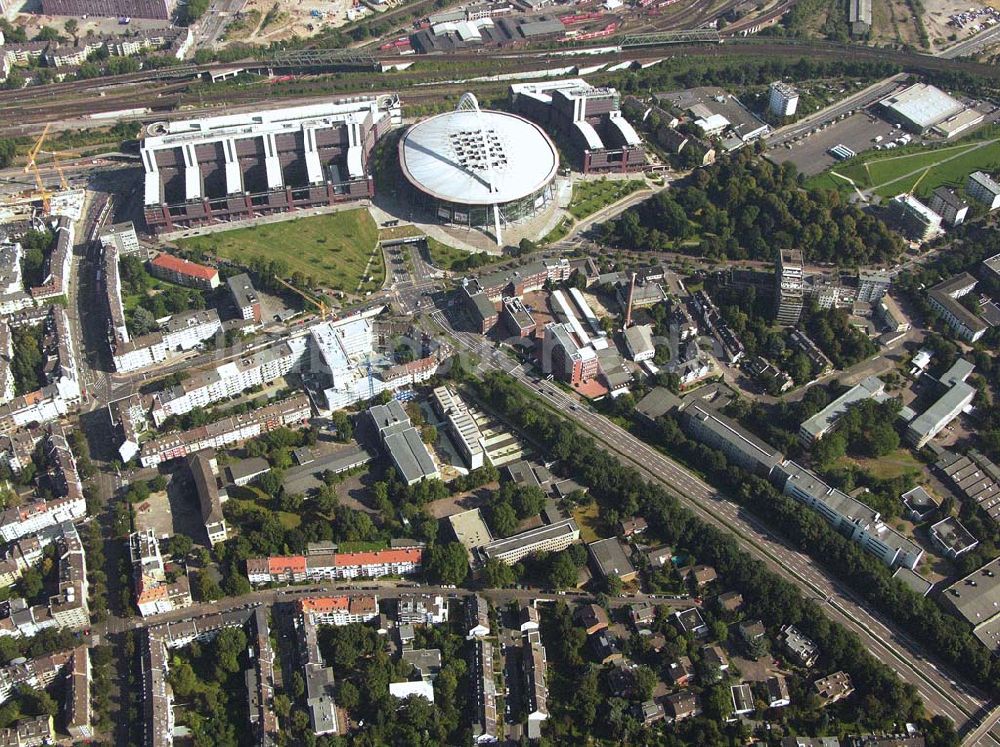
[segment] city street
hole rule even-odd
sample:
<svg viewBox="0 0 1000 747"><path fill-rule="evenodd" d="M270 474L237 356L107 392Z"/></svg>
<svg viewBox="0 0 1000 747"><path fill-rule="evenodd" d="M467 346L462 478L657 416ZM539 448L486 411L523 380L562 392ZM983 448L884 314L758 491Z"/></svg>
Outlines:
<svg viewBox="0 0 1000 747"><path fill-rule="evenodd" d="M669 489L701 519L737 536L745 550L801 588L807 596L821 600L831 618L857 633L873 655L915 686L929 709L952 718L960 732L976 724L990 707L988 697L933 660L933 655L906 634L890 628L891 622L868 610L866 603L792 543L676 463L602 416L595 413L555 385L526 374L516 362L495 350L484 338L454 330L440 311L433 318L461 346L481 357L483 369L504 370L530 389L539 393L562 416L571 418L619 457ZM1000 735L995 728L986 738L988 744L1000 744Z"/></svg>

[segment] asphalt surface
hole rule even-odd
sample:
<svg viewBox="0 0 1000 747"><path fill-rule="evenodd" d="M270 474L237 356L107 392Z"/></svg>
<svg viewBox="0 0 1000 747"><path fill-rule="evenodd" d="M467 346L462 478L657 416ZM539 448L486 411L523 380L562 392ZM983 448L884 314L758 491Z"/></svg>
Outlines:
<svg viewBox="0 0 1000 747"><path fill-rule="evenodd" d="M478 336L454 330L442 313L434 314L435 321L462 346L481 357L483 368L504 370L524 385L537 392L559 413L574 420L619 457L669 489L701 519L737 536L743 548L801 589L808 596L821 601L829 616L857 634L875 658L889 666L904 680L915 686L929 711L949 717L960 732L974 728L990 707L989 698L973 686L962 682L919 643L901 631L889 628L892 622L868 610L865 602L850 589L831 576L809 556L687 470L602 416L597 414L553 384L530 377L515 362ZM1000 744L1000 734L989 733L981 744Z"/></svg>

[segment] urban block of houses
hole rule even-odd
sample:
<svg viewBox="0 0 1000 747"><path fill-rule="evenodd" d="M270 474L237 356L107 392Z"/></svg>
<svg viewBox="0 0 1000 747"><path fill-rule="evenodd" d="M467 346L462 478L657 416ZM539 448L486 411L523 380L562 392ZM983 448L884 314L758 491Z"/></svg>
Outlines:
<svg viewBox="0 0 1000 747"><path fill-rule="evenodd" d="M389 575L411 575L422 570L424 547L413 546L366 552L355 552L309 555L260 557L247 559L247 570L250 583L254 585L262 585L270 583L300 583L306 581L337 580L363 577L376 578Z"/></svg>

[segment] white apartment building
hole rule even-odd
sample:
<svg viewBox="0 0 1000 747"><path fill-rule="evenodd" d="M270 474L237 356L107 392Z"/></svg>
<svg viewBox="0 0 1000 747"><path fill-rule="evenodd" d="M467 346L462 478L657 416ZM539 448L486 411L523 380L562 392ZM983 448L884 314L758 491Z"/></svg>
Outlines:
<svg viewBox="0 0 1000 747"><path fill-rule="evenodd" d="M378 615L378 601L375 595L359 597L334 596L310 597L299 599L297 603L297 611L313 625L328 625L341 626L357 623L367 623Z"/></svg>
<svg viewBox="0 0 1000 747"><path fill-rule="evenodd" d="M776 81L770 85L769 94L769 109L776 117L787 117L792 116L796 113L799 100L799 92L793 87L780 81Z"/></svg>
<svg viewBox="0 0 1000 747"><path fill-rule="evenodd" d="M422 568L423 552L422 547L407 547L368 552L338 553L303 556L279 556L251 558L246 561L248 577L253 585L272 583L296 583L304 581L337 580L363 577L374 578L389 575L408 575L419 572Z"/></svg>
<svg viewBox="0 0 1000 747"><path fill-rule="evenodd" d="M0 538L7 542L13 542L20 538L69 521L80 519L86 516L86 503L82 493L75 496L61 498L50 501L39 501L8 509L0 515Z"/></svg>
<svg viewBox="0 0 1000 747"><path fill-rule="evenodd" d="M286 341L256 352L249 356L238 360L224 363L213 370L190 378L156 396L152 412L154 422L159 426L168 416L184 414L198 407L203 407L234 396L252 387L264 385L300 367L306 358L307 342L302 338L291 338Z"/></svg>
<svg viewBox="0 0 1000 747"><path fill-rule="evenodd" d="M580 538L580 531L574 519L567 519L554 524L546 525L517 534L507 538L496 540L484 546L481 551L488 557L496 559L511 566L531 554L543 551L550 552L561 551Z"/></svg>
<svg viewBox="0 0 1000 747"><path fill-rule="evenodd" d="M115 346L113 353L113 358L116 371L127 372L151 366L165 361L179 351L190 351L222 331L222 323L215 309L183 312L175 315L166 321L161 330Z"/></svg>
<svg viewBox="0 0 1000 747"><path fill-rule="evenodd" d="M415 595L404 595L399 598L397 606L397 623L401 625L442 624L448 622L448 607L443 596Z"/></svg>
<svg viewBox="0 0 1000 747"><path fill-rule="evenodd" d="M969 198L986 205L990 211L1000 207L1000 185L987 174L981 171L976 171L969 175L966 185L966 192Z"/></svg>

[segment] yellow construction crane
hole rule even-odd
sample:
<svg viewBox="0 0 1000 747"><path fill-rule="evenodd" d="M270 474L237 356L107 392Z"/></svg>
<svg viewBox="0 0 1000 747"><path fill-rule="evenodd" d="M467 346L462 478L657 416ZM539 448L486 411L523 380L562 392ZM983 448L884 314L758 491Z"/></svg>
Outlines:
<svg viewBox="0 0 1000 747"><path fill-rule="evenodd" d="M52 163L59 177L61 190L69 190L69 184L66 178L65 173L59 160L59 153L55 151L43 151L52 156Z"/></svg>
<svg viewBox="0 0 1000 747"><path fill-rule="evenodd" d="M326 303L322 300L318 299L294 286L279 277L275 277L275 280L282 285L300 296L305 300L318 308L322 319L326 319L330 310Z"/></svg>
<svg viewBox="0 0 1000 747"><path fill-rule="evenodd" d="M926 169L912 186L908 193L909 195L913 195L916 192L917 188L933 167L932 165Z"/></svg>

